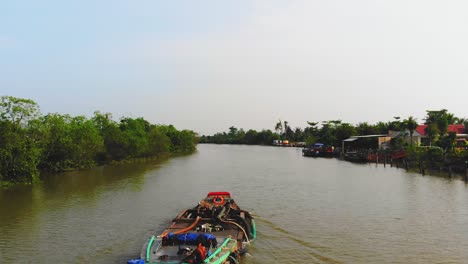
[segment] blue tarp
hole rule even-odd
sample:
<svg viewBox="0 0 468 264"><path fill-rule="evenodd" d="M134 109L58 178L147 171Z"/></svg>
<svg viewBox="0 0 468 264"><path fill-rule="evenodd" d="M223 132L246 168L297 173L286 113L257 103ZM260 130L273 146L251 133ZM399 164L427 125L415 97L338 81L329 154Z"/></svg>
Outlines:
<svg viewBox="0 0 468 264"><path fill-rule="evenodd" d="M196 245L202 239L206 241L215 240L216 238L214 235L210 234L205 234L189 233L174 235L173 233L169 233L167 237L169 239L174 241L174 237L180 244L192 244Z"/></svg>

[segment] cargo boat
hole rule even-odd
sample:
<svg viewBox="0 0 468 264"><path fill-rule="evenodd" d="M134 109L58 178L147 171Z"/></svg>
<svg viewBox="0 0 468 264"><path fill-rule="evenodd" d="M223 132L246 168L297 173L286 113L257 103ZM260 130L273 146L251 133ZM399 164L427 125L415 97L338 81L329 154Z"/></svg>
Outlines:
<svg viewBox="0 0 468 264"><path fill-rule="evenodd" d="M232 198L229 192L211 192L193 208L184 210L173 220L171 225L163 231L161 235L152 235L143 246L139 259L132 259L127 262L128 264L159 263L200 263L219 264L238 263L240 256L246 252L248 244L256 238L256 229L254 220L250 213L239 208Z"/></svg>

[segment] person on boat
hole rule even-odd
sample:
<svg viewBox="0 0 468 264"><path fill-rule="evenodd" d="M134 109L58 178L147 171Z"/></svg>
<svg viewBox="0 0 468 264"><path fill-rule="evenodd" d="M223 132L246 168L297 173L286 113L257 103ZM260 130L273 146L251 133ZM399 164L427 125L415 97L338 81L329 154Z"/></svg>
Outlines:
<svg viewBox="0 0 468 264"><path fill-rule="evenodd" d="M195 248L189 258L189 259L184 260L184 262L196 264L202 264L205 259L207 255L207 251L205 247L200 243L199 243L197 247L198 248Z"/></svg>
<svg viewBox="0 0 468 264"><path fill-rule="evenodd" d="M196 250L197 251L200 258L200 263L204 261L206 257L207 253L206 247L204 246L200 243L199 243Z"/></svg>

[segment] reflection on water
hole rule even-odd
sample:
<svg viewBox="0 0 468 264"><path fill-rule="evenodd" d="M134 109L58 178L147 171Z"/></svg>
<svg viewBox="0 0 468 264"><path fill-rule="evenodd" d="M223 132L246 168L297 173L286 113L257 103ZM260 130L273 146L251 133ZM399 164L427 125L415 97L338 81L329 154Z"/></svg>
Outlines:
<svg viewBox="0 0 468 264"><path fill-rule="evenodd" d="M162 164L148 163L130 164L47 176L39 185L0 190L0 263L47 263L51 262L70 263L124 263L127 259L137 256L146 238L154 232L161 231L181 209L194 206L209 191L230 191L240 206L253 212L257 216L258 238L251 246L250 254L243 259L243 263L433 263L441 262L462 263L468 258L468 191L464 182L446 178L407 173L403 170L371 164L354 164L334 159L303 158L299 149L251 146L201 145L194 155L172 159Z"/></svg>

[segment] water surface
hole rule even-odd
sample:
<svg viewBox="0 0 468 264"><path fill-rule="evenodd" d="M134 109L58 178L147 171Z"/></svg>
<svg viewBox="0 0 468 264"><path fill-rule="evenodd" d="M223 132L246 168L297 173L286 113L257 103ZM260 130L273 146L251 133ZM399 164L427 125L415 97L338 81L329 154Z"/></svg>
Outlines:
<svg viewBox="0 0 468 264"><path fill-rule="evenodd" d="M408 173L403 170L374 164L358 164L332 159L301 157L301 149L254 146L199 145L198 152L190 156L176 158L160 164L144 163L100 168L45 177L41 184L33 186L21 186L7 190L0 190L0 263L125 263L127 259L137 256L146 238L154 232L160 232L181 209L194 206L208 191L230 191L240 206L254 213L257 217L258 239L250 246L250 255L243 258L242 263L461 263L468 259L468 189L462 180Z"/></svg>

